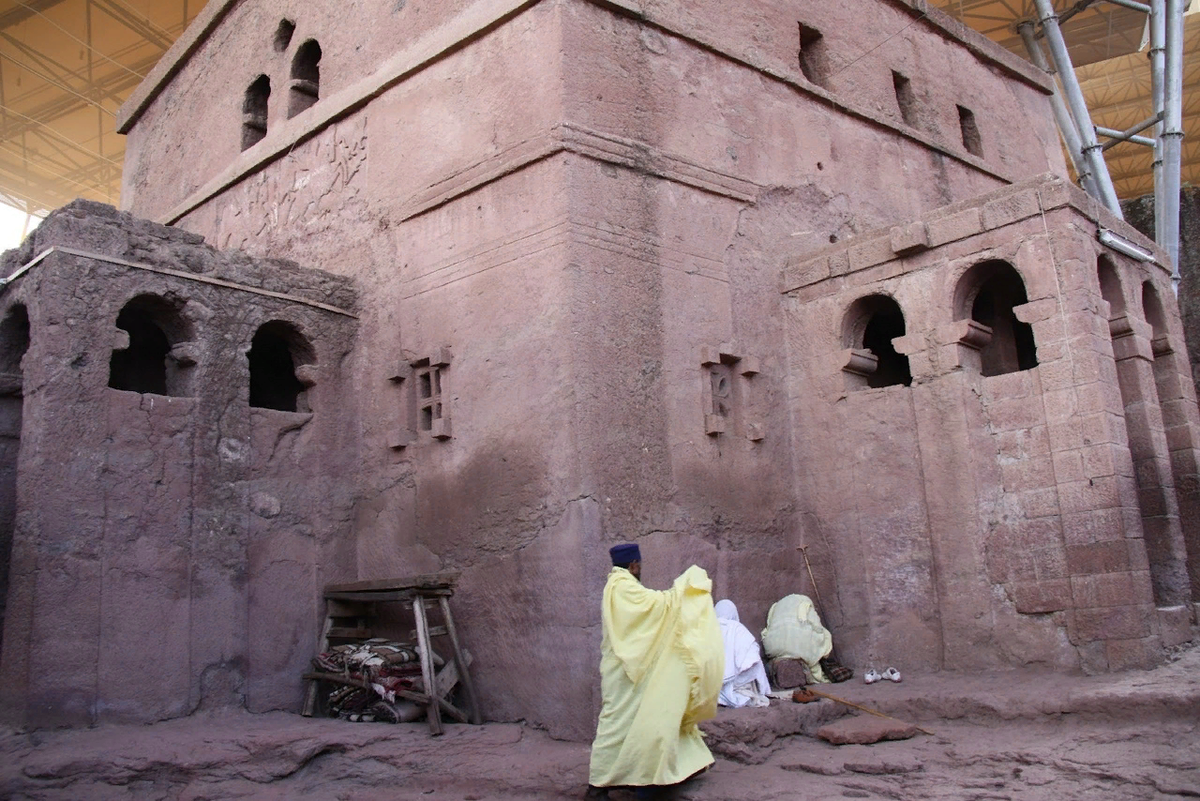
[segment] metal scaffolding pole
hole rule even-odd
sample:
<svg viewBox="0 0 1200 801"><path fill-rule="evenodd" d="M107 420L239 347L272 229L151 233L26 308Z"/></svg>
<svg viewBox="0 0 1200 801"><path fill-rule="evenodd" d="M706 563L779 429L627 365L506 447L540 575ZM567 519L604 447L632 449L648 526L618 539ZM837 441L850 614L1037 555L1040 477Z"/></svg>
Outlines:
<svg viewBox="0 0 1200 801"><path fill-rule="evenodd" d="M1089 194L1096 195L1093 178L1087 162L1083 157L1079 133L1059 92L1057 82L1054 82L1051 98L1052 110L1065 146L1081 185ZM1044 54L1036 38L1033 21L1023 21L1018 26L1018 31L1035 66L1052 75L1053 71L1047 62Z"/></svg>
<svg viewBox="0 0 1200 801"><path fill-rule="evenodd" d="M1080 137L1082 153L1091 170L1096 188L1095 196L1117 217L1123 219L1121 208L1099 143L1077 78L1058 23L1058 17L1053 8L1051 0L1035 0L1044 35L1065 96Z"/></svg>
<svg viewBox="0 0 1200 801"><path fill-rule="evenodd" d="M1161 245L1165 241L1163 228L1165 220L1163 200L1163 165L1162 142L1163 122L1165 118L1163 81L1165 68L1165 39L1166 35L1165 0L1150 0L1151 9L1149 22L1150 30L1150 46L1149 57L1151 72L1151 81L1152 111L1160 119L1153 132L1155 141L1154 154L1152 165L1154 185L1155 241Z"/></svg>
<svg viewBox="0 0 1200 801"><path fill-rule="evenodd" d="M1165 50L1163 88L1164 92L1164 119L1161 133L1163 217L1162 238L1158 242L1168 253L1172 261L1172 277L1177 285L1179 280L1179 261L1181 157L1183 133L1182 122L1183 35L1185 0L1165 0Z"/></svg>

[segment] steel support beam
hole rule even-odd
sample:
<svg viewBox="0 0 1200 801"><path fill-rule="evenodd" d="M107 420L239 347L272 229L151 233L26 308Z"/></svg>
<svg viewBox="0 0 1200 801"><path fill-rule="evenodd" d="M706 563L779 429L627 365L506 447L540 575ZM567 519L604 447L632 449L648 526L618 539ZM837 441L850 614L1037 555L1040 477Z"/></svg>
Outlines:
<svg viewBox="0 0 1200 801"><path fill-rule="evenodd" d="M1080 138L1082 153L1090 168L1095 184L1095 195L1116 216L1123 219L1121 207L1105 163L1101 146L1097 139L1088 110L1058 23L1058 17L1053 8L1051 0L1035 0L1044 35L1076 128Z"/></svg>
<svg viewBox="0 0 1200 801"><path fill-rule="evenodd" d="M1161 138L1162 166L1163 226L1159 243L1168 253L1172 261L1172 276L1177 288L1179 279L1179 221L1181 178L1181 156L1183 135L1182 114L1183 39L1184 12L1188 3L1184 0L1165 0L1165 43L1163 89L1163 120Z"/></svg>
<svg viewBox="0 0 1200 801"><path fill-rule="evenodd" d="M1151 88L1152 110L1160 121L1154 128L1155 147L1152 168L1154 181L1155 241L1161 245L1164 241L1164 212L1162 138L1163 127L1162 122L1165 118L1164 96L1165 48L1166 25L1165 18L1165 0L1150 0L1151 10L1149 27L1150 31L1150 49L1148 54L1151 72Z"/></svg>
<svg viewBox="0 0 1200 801"><path fill-rule="evenodd" d="M1080 137L1055 81L1051 98L1052 110L1061 136L1081 186L1090 194L1096 195L1090 166L1083 157ZM1018 25L1018 31L1034 65L1053 76L1054 72L1048 63L1035 34L1033 21L1024 21Z"/></svg>

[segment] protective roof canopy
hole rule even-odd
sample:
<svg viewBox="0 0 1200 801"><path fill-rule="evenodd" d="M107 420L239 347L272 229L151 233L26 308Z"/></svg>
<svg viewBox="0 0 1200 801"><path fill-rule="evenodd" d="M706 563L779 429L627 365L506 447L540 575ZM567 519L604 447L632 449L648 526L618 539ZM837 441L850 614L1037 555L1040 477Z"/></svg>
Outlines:
<svg viewBox="0 0 1200 801"><path fill-rule="evenodd" d="M80 196L118 204L125 139L115 132L115 112L205 5L205 0L0 0L0 201L40 214ZM1146 20L1143 13L1104 2L1055 2L1060 13L1080 5L1081 9L1062 25L1096 124L1123 130L1150 116L1150 75L1144 52L1138 52ZM1024 58L1027 54L1016 30L1017 21L1036 18L1032 0L936 0L932 4ZM1183 182L1200 183L1200 58L1200 15L1193 10L1186 19L1185 48ZM1132 198L1153 191L1150 149L1125 142L1107 152L1119 195Z"/></svg>

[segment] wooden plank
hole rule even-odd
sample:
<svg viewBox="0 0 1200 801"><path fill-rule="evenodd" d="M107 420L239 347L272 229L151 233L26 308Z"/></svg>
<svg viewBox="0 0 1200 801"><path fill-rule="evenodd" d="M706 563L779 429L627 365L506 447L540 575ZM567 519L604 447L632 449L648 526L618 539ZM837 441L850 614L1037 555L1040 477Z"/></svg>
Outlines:
<svg viewBox="0 0 1200 801"><path fill-rule="evenodd" d="M444 622L450 638L456 661L463 666L461 679L466 693L469 709L471 722L477 725L481 723L481 713L475 691L469 673L470 657L461 646L453 622L448 600L443 597L439 601Z"/></svg>
<svg viewBox="0 0 1200 801"><path fill-rule="evenodd" d="M372 610L369 609L370 602L364 601L352 601L333 599L328 599L326 603L326 611L327 617L360 617L369 616Z"/></svg>
<svg viewBox="0 0 1200 801"><path fill-rule="evenodd" d="M371 602L385 602L412 601L417 595L418 590L380 591L341 591L327 590L324 597L329 600L333 599L364 603ZM422 590L422 594L429 596L453 596L453 590L446 589L444 590Z"/></svg>
<svg viewBox="0 0 1200 801"><path fill-rule="evenodd" d="M324 592L392 591L414 589L426 590L431 589L452 589L460 576L461 571L446 571L438 573L424 574L415 576L327 585Z"/></svg>
<svg viewBox="0 0 1200 801"><path fill-rule="evenodd" d="M444 636L448 633L448 629L444 626L432 626L428 627L429 637ZM409 631L410 637L410 641L415 640L416 636L416 629Z"/></svg>
<svg viewBox="0 0 1200 801"><path fill-rule="evenodd" d="M416 622L424 688L432 696L431 701L427 707L427 718L431 732L435 736L443 733L440 715L440 706L433 691L435 677L430 640L428 633L426 615L423 603L416 603L414 607L414 615Z"/></svg>
<svg viewBox="0 0 1200 801"><path fill-rule="evenodd" d="M340 639L351 639L362 640L371 639L374 635L373 630L368 628L351 628L335 627L328 630L326 637L327 640Z"/></svg>

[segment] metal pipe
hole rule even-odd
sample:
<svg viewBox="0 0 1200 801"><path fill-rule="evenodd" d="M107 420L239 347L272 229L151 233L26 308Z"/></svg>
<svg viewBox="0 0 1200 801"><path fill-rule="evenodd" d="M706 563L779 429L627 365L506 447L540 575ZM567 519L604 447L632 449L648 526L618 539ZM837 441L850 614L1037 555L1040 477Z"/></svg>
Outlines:
<svg viewBox="0 0 1200 801"><path fill-rule="evenodd" d="M1162 120L1165 116L1163 82L1165 66L1165 0L1150 0L1151 12L1149 23L1150 27L1150 50L1148 55L1151 71L1151 81L1152 109L1161 122L1154 127L1154 136L1156 140L1152 169L1154 182L1155 240L1160 246L1164 246L1164 237L1163 228L1165 219L1163 201Z"/></svg>
<svg viewBox="0 0 1200 801"><path fill-rule="evenodd" d="M1058 23L1058 19L1050 0L1035 0L1046 41L1049 45L1051 57L1059 76L1067 102L1081 139L1083 155L1091 168L1097 190L1096 195L1115 216L1123 220L1120 204L1103 156L1103 152L1096 136L1087 107Z"/></svg>
<svg viewBox="0 0 1200 801"><path fill-rule="evenodd" d="M1051 83L1053 90L1050 99L1053 113L1061 136L1081 186L1089 193L1095 195L1094 183L1088 163L1082 156L1080 136L1059 91L1057 81ZM1018 24L1018 31L1035 66L1053 76L1053 71L1046 60L1045 55L1036 39L1033 22L1027 20Z"/></svg>
<svg viewBox="0 0 1200 801"><path fill-rule="evenodd" d="M1182 124L1183 23L1186 2L1179 0L1165 0L1166 26L1164 77L1164 116L1161 136L1163 161L1163 240L1161 244L1167 251L1172 261L1172 279L1177 285L1179 280L1179 224L1182 140L1184 135Z"/></svg>
<svg viewBox="0 0 1200 801"><path fill-rule="evenodd" d="M1150 13L1151 7L1143 3L1137 2L1134 0L1105 0L1106 2L1145 13Z"/></svg>
<svg viewBox="0 0 1200 801"><path fill-rule="evenodd" d="M1106 150L1116 145L1126 141L1152 147L1156 146L1156 140L1149 137L1139 136L1135 135L1136 131L1141 129L1136 128L1125 131L1120 131L1100 126L1096 126L1095 131L1102 136L1109 137L1111 140L1102 144L1102 150Z"/></svg>

